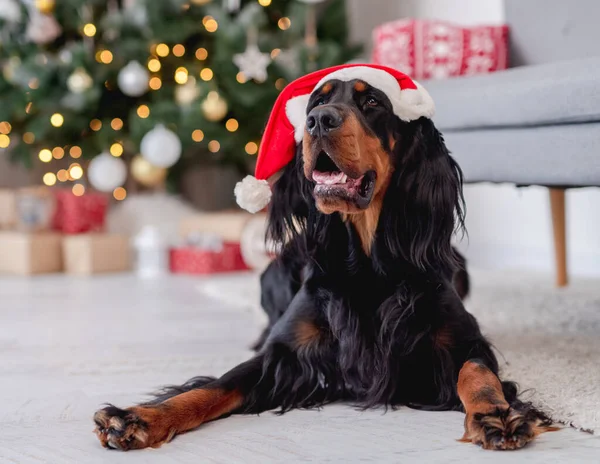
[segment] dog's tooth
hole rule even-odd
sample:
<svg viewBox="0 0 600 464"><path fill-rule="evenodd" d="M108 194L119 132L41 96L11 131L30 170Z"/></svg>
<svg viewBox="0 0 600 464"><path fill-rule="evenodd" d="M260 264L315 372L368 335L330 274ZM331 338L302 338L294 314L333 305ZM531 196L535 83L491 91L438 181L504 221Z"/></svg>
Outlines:
<svg viewBox="0 0 600 464"><path fill-rule="evenodd" d="M345 173L341 178L340 183L345 184L347 181L348 177Z"/></svg>

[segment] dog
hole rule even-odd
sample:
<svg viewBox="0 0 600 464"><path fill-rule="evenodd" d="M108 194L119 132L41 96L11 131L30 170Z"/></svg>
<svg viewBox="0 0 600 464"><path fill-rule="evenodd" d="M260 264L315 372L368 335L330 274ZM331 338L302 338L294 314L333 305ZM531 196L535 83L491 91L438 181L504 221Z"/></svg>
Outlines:
<svg viewBox="0 0 600 464"><path fill-rule="evenodd" d="M110 405L95 413L96 434L103 446L124 451L158 446L209 421L233 414L255 414L272 409L314 408L336 401L346 401L364 408L405 406L423 410L460 410L466 413L462 440L492 450L521 449L543 431L552 430L549 416L518 398L516 384L498 378L498 361L474 318L461 303L470 289L464 258L450 245L454 233L464 228L464 202L462 194L462 174L430 117L416 115L404 118L385 86L373 86L373 79L360 79L369 69L349 72L344 67L341 74L332 73L305 98L302 130L295 134L294 150L272 186L268 236L282 247L279 254L262 275L262 305L269 315L269 326L256 345L257 355L218 378L197 377L180 386L166 387L150 402L124 409Z"/></svg>

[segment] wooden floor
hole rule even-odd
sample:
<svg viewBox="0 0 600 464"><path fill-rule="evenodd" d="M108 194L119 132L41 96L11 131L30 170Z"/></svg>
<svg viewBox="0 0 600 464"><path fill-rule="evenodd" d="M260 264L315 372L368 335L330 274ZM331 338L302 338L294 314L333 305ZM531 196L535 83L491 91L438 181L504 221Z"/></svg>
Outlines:
<svg viewBox="0 0 600 464"><path fill-rule="evenodd" d="M157 282L144 282L130 276L77 279L57 276L32 279L0 278L0 463L129 463L242 463L301 462L503 463L526 462L531 464L600 462L600 437L569 429L543 436L535 445L518 452L492 453L455 441L461 436L463 415L455 412L430 413L408 410L359 412L346 405L331 405L320 411L293 411L281 417L268 413L255 417L234 417L208 424L158 449L124 453L102 449L93 434L92 413L106 401L125 406L145 398L144 394L164 384L180 383L195 375L206 374L217 375L251 355L247 348L260 331L261 323L256 314L202 295L198 289L198 279L169 277Z"/></svg>

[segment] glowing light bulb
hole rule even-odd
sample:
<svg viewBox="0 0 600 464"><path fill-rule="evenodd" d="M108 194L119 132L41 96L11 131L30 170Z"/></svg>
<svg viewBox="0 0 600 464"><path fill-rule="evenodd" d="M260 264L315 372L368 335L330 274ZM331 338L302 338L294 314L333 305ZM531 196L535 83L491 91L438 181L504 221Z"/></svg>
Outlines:
<svg viewBox="0 0 600 464"><path fill-rule="evenodd" d="M43 162L48 163L52 160L52 152L48 149L41 149L38 155L39 159Z"/></svg>
<svg viewBox="0 0 600 464"><path fill-rule="evenodd" d="M235 132L239 128L239 124L237 120L233 118L230 118L226 123L226 129L231 132Z"/></svg>
<svg viewBox="0 0 600 464"><path fill-rule="evenodd" d="M209 68L205 68L201 70L200 75L201 79L205 81L211 81L214 76L214 75L213 71Z"/></svg>
<svg viewBox="0 0 600 464"><path fill-rule="evenodd" d="M113 191L113 195L116 200L121 201L125 199L127 195L126 189L122 187L118 187Z"/></svg>
<svg viewBox="0 0 600 464"><path fill-rule="evenodd" d="M52 186L56 184L57 180L57 178L55 174L51 172L48 172L44 174L43 179L43 183L48 186Z"/></svg>
<svg viewBox="0 0 600 464"><path fill-rule="evenodd" d="M245 147L245 151L250 155L255 155L258 151L258 145L254 142L248 142Z"/></svg>
<svg viewBox="0 0 600 464"><path fill-rule="evenodd" d="M286 17L282 17L278 22L278 26L280 29L285 31L291 27L291 22L290 18Z"/></svg>
<svg viewBox="0 0 600 464"><path fill-rule="evenodd" d="M50 121L53 127L61 127L64 123L64 118L62 114L58 113L55 113L51 116Z"/></svg>
<svg viewBox="0 0 600 464"><path fill-rule="evenodd" d="M89 36L87 37L92 37L96 35L97 30L95 25L91 23L87 23L89 24L84 25L83 30L84 35Z"/></svg>
<svg viewBox="0 0 600 464"><path fill-rule="evenodd" d="M204 134L202 130L198 129L197 129L192 132L192 140L196 142L201 142L204 138Z"/></svg>
<svg viewBox="0 0 600 464"><path fill-rule="evenodd" d="M70 156L75 159L77 159L81 157L82 155L82 149L78 146L72 146L69 151Z"/></svg>
<svg viewBox="0 0 600 464"><path fill-rule="evenodd" d="M117 143L112 144L110 148L110 153L115 157L120 157L123 153L124 150L122 144L117 142Z"/></svg>

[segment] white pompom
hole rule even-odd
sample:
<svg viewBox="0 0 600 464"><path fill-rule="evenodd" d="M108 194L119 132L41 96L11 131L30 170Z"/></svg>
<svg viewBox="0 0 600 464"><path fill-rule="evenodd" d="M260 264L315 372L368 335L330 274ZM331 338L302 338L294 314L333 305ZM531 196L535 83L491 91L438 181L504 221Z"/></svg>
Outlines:
<svg viewBox="0 0 600 464"><path fill-rule="evenodd" d="M248 175L242 181L237 183L235 187L234 192L238 205L242 208L253 214L259 212L268 205L271 199L272 193L269 185L266 180L259 180L252 176Z"/></svg>

